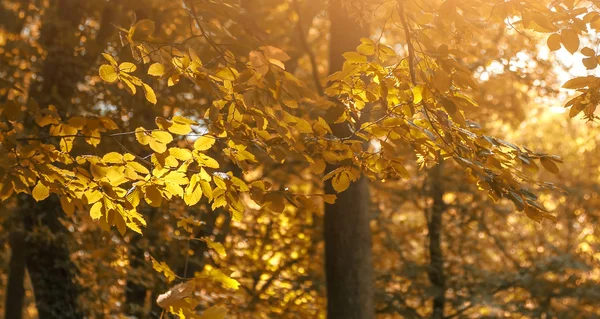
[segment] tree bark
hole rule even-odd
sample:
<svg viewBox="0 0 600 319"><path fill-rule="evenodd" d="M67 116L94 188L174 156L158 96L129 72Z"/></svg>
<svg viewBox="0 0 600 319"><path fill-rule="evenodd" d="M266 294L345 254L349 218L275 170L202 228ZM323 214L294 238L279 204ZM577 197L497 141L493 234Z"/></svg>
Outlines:
<svg viewBox="0 0 600 319"><path fill-rule="evenodd" d="M22 317L25 292L24 286L25 270L25 236L23 231L18 230L11 232L10 236L11 258L10 256L8 279L5 298L5 314L4 318L17 319L21 319Z"/></svg>
<svg viewBox="0 0 600 319"><path fill-rule="evenodd" d="M327 315L329 319L369 319L374 318L374 287L371 250L371 237L369 209L370 200L367 180L363 176L357 181L352 183L347 190L339 194L335 203L325 205L324 231L325 247L325 259L327 294ZM368 30L349 17L347 13L341 6L340 0L332 1L329 11L330 23L329 72L333 73L341 69L344 62L343 53L349 51L354 51L360 43L360 38L368 35ZM339 136L347 136L345 127L332 125L333 133ZM335 193L330 183L326 183L326 193ZM336 168L329 166L328 172Z"/></svg>
<svg viewBox="0 0 600 319"><path fill-rule="evenodd" d="M53 196L38 203L30 196L19 196L19 214L23 217L27 236L25 243L26 264L33 288L39 317L51 319L57 318L74 319L83 318L77 299L79 290L74 280L76 268L71 261L67 243L69 234L60 222L59 217L62 210L57 197ZM39 42L48 54L41 67L39 82L33 83L29 91L29 97L33 99L42 107L54 104L61 115L67 114L72 107L70 100L76 90L76 84L86 73L73 57L74 43L77 43L74 32L77 28L82 17L81 12L83 2L72 0L51 1L43 18Z"/></svg>
<svg viewBox="0 0 600 319"><path fill-rule="evenodd" d="M444 319L445 293L446 287L445 280L443 254L441 246L442 224L442 217L445 210L445 205L443 201L444 190L443 187L443 161L440 157L440 162L431 170L430 177L430 193L433 203L430 209L431 212L427 223L428 229L430 263L428 271L429 279L434 289L434 295L431 319Z"/></svg>
<svg viewBox="0 0 600 319"><path fill-rule="evenodd" d="M38 203L30 196L24 195L18 197L19 207L17 212L23 218L27 238L24 243L25 260L34 292L39 318L50 319L78 319L84 317L77 300L81 289L75 282L76 268L71 260L68 245L69 233L59 220L62 210L57 197L53 196ZM79 38L76 34L80 23L85 17L86 1L78 0L54 0L49 3L43 18L39 41L40 46L48 53L41 66L38 81L32 84L29 91L29 97L33 99L42 107L54 104L62 116L71 113L75 105L71 100L77 91L77 83L83 79L112 32L111 18L114 12L110 3L105 4L102 14L102 25L95 42L88 47L88 55L74 58L74 53L79 45ZM23 279L15 277L15 281Z"/></svg>
<svg viewBox="0 0 600 319"><path fill-rule="evenodd" d="M77 299L79 293L79 289L74 280L77 270L70 258L69 250L67 245L69 233L61 223L58 216L62 213L57 196L52 196L46 200L36 203L27 194L22 202L22 209L28 213L24 217L25 228L28 233L25 251L27 267L33 287L39 318L50 319L58 318L65 319L78 319L83 318Z"/></svg>

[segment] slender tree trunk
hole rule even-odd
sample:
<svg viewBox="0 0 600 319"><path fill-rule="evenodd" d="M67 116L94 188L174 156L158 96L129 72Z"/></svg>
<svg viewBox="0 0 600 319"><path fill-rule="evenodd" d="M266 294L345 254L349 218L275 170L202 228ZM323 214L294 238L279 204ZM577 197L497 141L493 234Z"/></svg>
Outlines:
<svg viewBox="0 0 600 319"><path fill-rule="evenodd" d="M428 270L428 274L430 281L434 288L434 294L431 319L444 319L445 293L446 287L445 280L443 255L441 246L442 224L442 217L445 210L445 205L443 201L444 190L443 187L443 162L440 157L440 162L432 170L430 174L430 195L433 200L430 217L428 221L429 250L430 258L430 265Z"/></svg>
<svg viewBox="0 0 600 319"><path fill-rule="evenodd" d="M369 209L370 200L367 180L362 176L358 181L351 184L347 190L339 194L335 204L325 204L325 210L324 229L327 294L327 313L329 319L369 319L374 318L374 288L371 249L371 237ZM360 43L360 38L368 35L368 30L349 17L347 13L341 6L340 0L332 1L329 11L331 25L330 34L330 73L341 70L344 60L342 53L355 50ZM334 134L341 136L349 135L343 127L332 125ZM328 182L326 188L326 193L336 193ZM336 168L329 166L328 171Z"/></svg>
<svg viewBox="0 0 600 319"><path fill-rule="evenodd" d="M139 319L145 319L147 316L145 305L148 287L142 284L142 278L135 277L130 275L127 278L125 289L125 314L134 316ZM129 256L130 266L132 270L143 271L140 269L148 265L145 261L144 249L139 246L141 236L137 234L133 234L128 244L129 250Z"/></svg>
<svg viewBox="0 0 600 319"><path fill-rule="evenodd" d="M24 285L25 271L25 236L23 231L18 231L11 231L10 238L11 255L9 265L9 274L5 297L5 314L4 318L17 319L21 319L23 311L23 304L25 293Z"/></svg>

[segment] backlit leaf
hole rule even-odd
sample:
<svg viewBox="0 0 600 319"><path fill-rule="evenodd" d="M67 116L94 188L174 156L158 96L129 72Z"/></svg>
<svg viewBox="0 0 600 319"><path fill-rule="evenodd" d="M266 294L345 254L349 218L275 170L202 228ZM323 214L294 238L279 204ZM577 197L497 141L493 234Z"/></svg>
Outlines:
<svg viewBox="0 0 600 319"><path fill-rule="evenodd" d="M104 65L100 66L99 70L99 74L101 78L105 81L110 83L115 82L118 78L118 74L114 67L110 65Z"/></svg>
<svg viewBox="0 0 600 319"><path fill-rule="evenodd" d="M38 182L32 191L32 195L33 197L36 201L40 201L46 199L49 195L50 193L48 187L46 186L42 183L38 181Z"/></svg>

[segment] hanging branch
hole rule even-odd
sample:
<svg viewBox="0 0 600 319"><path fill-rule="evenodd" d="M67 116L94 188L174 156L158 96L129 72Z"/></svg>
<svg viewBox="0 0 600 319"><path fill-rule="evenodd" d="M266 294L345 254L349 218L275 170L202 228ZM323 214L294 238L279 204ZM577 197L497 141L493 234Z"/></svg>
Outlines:
<svg viewBox="0 0 600 319"><path fill-rule="evenodd" d="M294 0L293 3L294 9L298 16L298 20L296 24L298 30L298 34L301 41L300 41L305 51L309 58L311 66L312 74L315 84L318 93L322 96L324 96L324 92L319 75L315 55L312 51L305 35L302 24L302 19L300 11L298 5L297 1Z"/></svg>
<svg viewBox="0 0 600 319"><path fill-rule="evenodd" d="M412 41L408 24L406 20L404 6L402 0L398 0L398 6L399 14L404 30L407 44L408 48L408 58L407 56L409 66L409 70L412 84L416 86L416 77L414 63L414 47Z"/></svg>

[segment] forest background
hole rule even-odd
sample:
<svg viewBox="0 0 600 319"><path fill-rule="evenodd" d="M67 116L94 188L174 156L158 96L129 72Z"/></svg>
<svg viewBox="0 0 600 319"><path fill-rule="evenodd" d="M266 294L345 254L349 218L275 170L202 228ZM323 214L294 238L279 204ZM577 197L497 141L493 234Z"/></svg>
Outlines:
<svg viewBox="0 0 600 319"><path fill-rule="evenodd" d="M393 0L198 0L164 1L3 0L0 4L0 243L0 312L7 318L345 318L600 318L600 259L598 231L599 181L596 114L600 83L597 75L599 8L597 1Z"/></svg>

